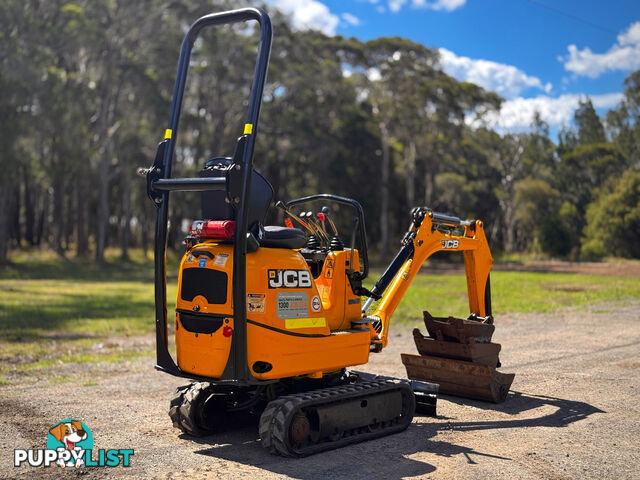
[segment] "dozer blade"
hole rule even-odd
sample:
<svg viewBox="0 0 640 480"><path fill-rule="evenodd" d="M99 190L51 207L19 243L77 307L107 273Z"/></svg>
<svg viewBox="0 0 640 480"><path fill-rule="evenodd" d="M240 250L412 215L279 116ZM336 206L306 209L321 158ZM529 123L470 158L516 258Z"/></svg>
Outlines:
<svg viewBox="0 0 640 480"><path fill-rule="evenodd" d="M413 332L414 339L418 352L422 355L441 357L462 360L491 367L497 367L499 362L498 357L501 348L501 344L489 343L471 343L469 344L435 340L435 339L423 336L418 329L414 329Z"/></svg>
<svg viewBox="0 0 640 480"><path fill-rule="evenodd" d="M430 337L441 341L456 342L465 344L476 343L490 343L495 327L494 325L475 320L467 320L451 317L432 317L428 311L423 311L424 322Z"/></svg>
<svg viewBox="0 0 640 480"><path fill-rule="evenodd" d="M437 417L437 397L439 389L438 385L434 383L425 382L414 380L408 380L357 371L349 372L356 375L363 381L377 381L381 380L398 381L409 383L414 393L416 404L416 412L426 416Z"/></svg>
<svg viewBox="0 0 640 480"><path fill-rule="evenodd" d="M402 353L401 357L409 378L439 384L441 393L499 403L503 402L506 398L514 378L516 374L506 374L498 372L494 368L483 365L478 365L465 361L427 356L414 355Z"/></svg>

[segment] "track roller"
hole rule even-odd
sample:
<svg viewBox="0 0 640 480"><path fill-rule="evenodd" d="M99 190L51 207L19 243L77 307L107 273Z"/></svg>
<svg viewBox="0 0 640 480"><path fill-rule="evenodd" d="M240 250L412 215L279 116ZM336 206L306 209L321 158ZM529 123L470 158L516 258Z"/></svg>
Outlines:
<svg viewBox="0 0 640 480"><path fill-rule="evenodd" d="M301 457L322 451L383 436L401 431L408 427L414 415L416 404L414 394L409 384L400 381L382 380L380 381L363 381L351 384L284 396L269 402L260 419L259 426L259 433L263 447L271 453L289 457Z"/></svg>

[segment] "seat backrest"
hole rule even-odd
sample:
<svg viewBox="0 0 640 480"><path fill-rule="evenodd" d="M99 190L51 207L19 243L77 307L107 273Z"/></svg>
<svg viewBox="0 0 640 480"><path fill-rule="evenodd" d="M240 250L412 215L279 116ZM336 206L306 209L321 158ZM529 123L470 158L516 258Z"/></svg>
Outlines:
<svg viewBox="0 0 640 480"><path fill-rule="evenodd" d="M257 223L264 224L266 215L274 196L274 190L270 183L259 173L253 170L251 179L250 196L248 210L248 223L249 229ZM234 207L226 201L226 191L205 191L202 195L202 211L204 219L213 220L235 220L236 214ZM233 160L229 157L217 157L208 161L200 172L200 177L226 177Z"/></svg>

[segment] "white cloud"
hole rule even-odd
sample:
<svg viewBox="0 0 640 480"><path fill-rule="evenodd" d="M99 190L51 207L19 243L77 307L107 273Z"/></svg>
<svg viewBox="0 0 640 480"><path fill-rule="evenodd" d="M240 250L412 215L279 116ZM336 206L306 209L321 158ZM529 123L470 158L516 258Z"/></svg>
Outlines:
<svg viewBox="0 0 640 480"><path fill-rule="evenodd" d="M406 2L406 0L389 0L388 5L389 5L389 9L393 12L398 12Z"/></svg>
<svg viewBox="0 0 640 480"><path fill-rule="evenodd" d="M411 0L410 3L413 8L429 9L439 11L452 11L465 5L466 0ZM408 3L408 0L388 0L389 11L396 12L402 9L403 6ZM378 2L370 2L374 4Z"/></svg>
<svg viewBox="0 0 640 480"><path fill-rule="evenodd" d="M564 63L565 69L579 75L595 78L607 71L613 71L617 70L626 71L634 70L640 68L640 22L635 22L624 32L617 36L617 42L604 53L593 53L590 48L586 47L580 51L574 43L568 46L568 55L560 58Z"/></svg>
<svg viewBox="0 0 640 480"><path fill-rule="evenodd" d="M276 7L291 17L293 27L299 30L311 29L320 31L328 35L334 35L340 20L338 16L332 13L326 5L316 0L270 0L267 2Z"/></svg>
<svg viewBox="0 0 640 480"><path fill-rule="evenodd" d="M352 14L346 12L341 15L343 20L350 25L354 26L358 26L361 22L359 18Z"/></svg>
<svg viewBox="0 0 640 480"><path fill-rule="evenodd" d="M535 111L540 113L542 119L550 125L558 127L571 122L579 101L585 95L575 94L566 94L555 98L543 95L533 98L524 98L520 97L505 101L500 111L488 113L485 117L486 124L501 131L512 131L525 130L531 127ZM607 94L589 96L595 108L613 108L622 100L622 93L610 93ZM474 117L470 116L466 118L467 124L478 125Z"/></svg>
<svg viewBox="0 0 640 480"><path fill-rule="evenodd" d="M419 8L425 8L440 11L438 10L452 11L465 5L466 0L436 0L432 1L424 0L412 0L412 6Z"/></svg>
<svg viewBox="0 0 640 480"><path fill-rule="evenodd" d="M515 97L528 88L536 88L549 93L552 87L550 83L544 85L539 78L531 76L514 66L482 59L473 59L463 56L458 56L453 52L440 47L440 62L444 71L459 80L468 81L479 85L488 90L494 91L507 98Z"/></svg>

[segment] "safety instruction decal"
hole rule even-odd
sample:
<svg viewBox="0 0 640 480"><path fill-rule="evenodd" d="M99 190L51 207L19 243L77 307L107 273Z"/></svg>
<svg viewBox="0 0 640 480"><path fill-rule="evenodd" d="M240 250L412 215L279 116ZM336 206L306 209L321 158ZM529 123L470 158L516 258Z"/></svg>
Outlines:
<svg viewBox="0 0 640 480"><path fill-rule="evenodd" d="M266 294L253 294L249 293L247 296L247 313L265 313L265 304Z"/></svg>
<svg viewBox="0 0 640 480"><path fill-rule="evenodd" d="M334 260L329 258L328 258L325 263L325 278L330 279L332 279L333 275L334 267Z"/></svg>

